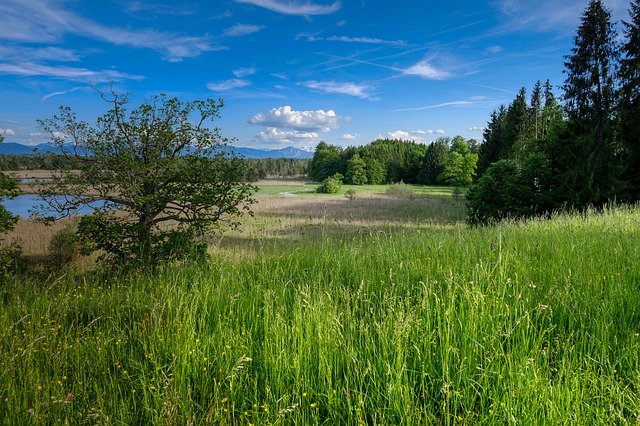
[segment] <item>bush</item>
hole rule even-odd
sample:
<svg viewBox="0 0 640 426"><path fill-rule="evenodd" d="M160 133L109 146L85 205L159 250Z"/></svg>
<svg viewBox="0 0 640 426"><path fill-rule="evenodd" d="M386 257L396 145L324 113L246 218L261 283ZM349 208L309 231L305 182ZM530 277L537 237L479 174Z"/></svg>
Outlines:
<svg viewBox="0 0 640 426"><path fill-rule="evenodd" d="M335 173L335 174L325 179L322 183L316 190L317 193L322 193L333 194L338 193L342 186L342 182L344 177L339 173Z"/></svg>
<svg viewBox="0 0 640 426"><path fill-rule="evenodd" d="M397 198L403 198L414 199L415 195L413 188L409 185L405 184L404 182L400 182L395 184L389 185L386 190L386 195L391 196Z"/></svg>
<svg viewBox="0 0 640 426"><path fill-rule="evenodd" d="M69 264L80 255L80 244L74 230L70 227L65 227L53 235L49 244L49 257L52 267L59 269Z"/></svg>
<svg viewBox="0 0 640 426"><path fill-rule="evenodd" d="M486 225L498 222L506 218L524 218L547 214L553 209L550 201L551 185L549 164L545 156L539 153L533 153L521 165L512 160L502 160L492 164L479 180L477 184L471 188L467 195L468 221L474 225Z"/></svg>
<svg viewBox="0 0 640 426"><path fill-rule="evenodd" d="M353 201L356 199L357 195L356 191L352 189L349 189L349 190L345 192L345 197L349 199L349 201Z"/></svg>

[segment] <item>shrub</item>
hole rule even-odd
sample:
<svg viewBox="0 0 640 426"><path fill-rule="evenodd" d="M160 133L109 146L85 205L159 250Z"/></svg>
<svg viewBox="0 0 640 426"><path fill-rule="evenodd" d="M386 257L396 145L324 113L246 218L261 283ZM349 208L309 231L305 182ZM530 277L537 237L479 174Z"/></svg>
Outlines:
<svg viewBox="0 0 640 426"><path fill-rule="evenodd" d="M401 183L392 184L387 187L386 191L386 195L397 198L403 198L414 199L415 195L413 188L403 182L399 182Z"/></svg>
<svg viewBox="0 0 640 426"><path fill-rule="evenodd" d="M316 190L316 192L321 193L333 194L338 193L342 185L343 177L340 173L335 173L335 174L325 179L322 183Z"/></svg>
<svg viewBox="0 0 640 426"><path fill-rule="evenodd" d="M349 190L345 192L345 197L349 199L349 201L354 201L356 198L357 194L355 190L351 189L349 189Z"/></svg>

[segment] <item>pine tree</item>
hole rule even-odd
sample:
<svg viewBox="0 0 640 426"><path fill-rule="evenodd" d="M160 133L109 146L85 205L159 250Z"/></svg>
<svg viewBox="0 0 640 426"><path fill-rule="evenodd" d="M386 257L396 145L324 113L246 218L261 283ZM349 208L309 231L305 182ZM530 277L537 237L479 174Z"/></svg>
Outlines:
<svg viewBox="0 0 640 426"><path fill-rule="evenodd" d="M552 85L548 79L544 86L544 105L542 113L542 132L541 137L545 138L554 130L563 124L563 117L562 110L555 96Z"/></svg>
<svg viewBox="0 0 640 426"><path fill-rule="evenodd" d="M542 137L542 86L540 81L537 81L532 91L531 100L531 105L530 109L529 118L531 129L531 133L534 139L538 139Z"/></svg>
<svg viewBox="0 0 640 426"><path fill-rule="evenodd" d="M640 116L640 0L635 0L631 5L630 13L631 21L623 23L627 39L622 49L623 55L621 61L619 75L621 83L619 117L620 140L622 145L622 157L623 169L621 180L625 182L627 186L622 197L629 201L640 201L640 129L638 125L638 120Z"/></svg>
<svg viewBox="0 0 640 426"><path fill-rule="evenodd" d="M578 205L603 205L614 195L615 167L612 129L616 107L616 69L618 61L616 34L611 22L611 13L602 4L601 0L591 0L583 16L574 41L575 45L565 63L567 77L564 86L565 109L568 117L572 144L571 149L576 159L577 164L565 164L571 169L568 191L575 191L578 196L576 200Z"/></svg>

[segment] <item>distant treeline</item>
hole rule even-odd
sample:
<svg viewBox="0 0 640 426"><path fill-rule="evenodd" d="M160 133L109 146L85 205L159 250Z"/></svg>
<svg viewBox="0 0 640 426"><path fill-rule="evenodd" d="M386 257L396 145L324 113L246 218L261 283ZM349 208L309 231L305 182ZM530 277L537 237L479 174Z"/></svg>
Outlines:
<svg viewBox="0 0 640 426"><path fill-rule="evenodd" d="M304 159L272 158L268 159L244 159L246 166L246 176L247 180L254 181L267 178L289 178L305 176L307 172L309 160ZM73 157L46 153L48 154L24 155L0 155L0 170L4 171L23 170L42 170L73 169L78 168L81 160Z"/></svg>
<svg viewBox="0 0 640 426"><path fill-rule="evenodd" d="M478 144L474 139L466 140L459 135L452 139L443 137L428 145L404 140L379 139L365 146L343 148L320 142L309 165L309 178L315 181L321 181L337 173L343 176L346 183L357 185L370 184L382 184L400 182L422 184L447 184L457 186L468 186L471 182L476 168Z"/></svg>

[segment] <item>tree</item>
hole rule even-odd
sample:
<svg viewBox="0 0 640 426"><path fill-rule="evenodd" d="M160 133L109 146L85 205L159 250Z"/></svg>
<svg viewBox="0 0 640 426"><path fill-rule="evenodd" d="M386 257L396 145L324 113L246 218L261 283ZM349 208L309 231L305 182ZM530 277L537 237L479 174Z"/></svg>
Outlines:
<svg viewBox="0 0 640 426"><path fill-rule="evenodd" d="M460 136L456 136L452 142L451 149L445 161L443 171L440 180L445 182L450 185L457 187L467 187L472 183L475 172L478 159L478 155L472 152L464 138Z"/></svg>
<svg viewBox="0 0 640 426"><path fill-rule="evenodd" d="M351 184L356 185L364 185L368 183L366 168L366 163L356 152L347 163L347 179Z"/></svg>
<svg viewBox="0 0 640 426"><path fill-rule="evenodd" d="M576 157L576 168L584 173L576 178L577 185L569 185L567 191L575 191L579 194L578 205L603 205L613 194L616 161L614 157L613 130L617 99L615 78L618 56L617 36L611 22L611 13L602 4L601 0L591 0L582 18L574 40L575 46L567 57L565 64L567 77L564 86L565 109L568 117L569 131L574 142L572 149ZM567 164L571 169L575 164Z"/></svg>
<svg viewBox="0 0 640 426"><path fill-rule="evenodd" d="M623 53L620 66L619 75L621 85L620 94L619 119L619 129L622 148L622 161L623 167L621 179L626 185L623 195L625 200L634 202L640 200L640 128L637 123L640 116L640 0L635 0L631 5L630 13L631 21L623 23L627 39L622 49Z"/></svg>
<svg viewBox="0 0 640 426"><path fill-rule="evenodd" d="M448 143L449 145L449 139L445 137L440 137L433 142L428 146L424 160L422 181L427 184L434 185L438 183L438 179L442 174L449 150Z"/></svg>
<svg viewBox="0 0 640 426"><path fill-rule="evenodd" d="M314 181L320 182L329 177L339 172L341 159L340 156L340 148L321 141L317 146L313 156L309 164L309 170L308 174L310 179Z"/></svg>
<svg viewBox="0 0 640 426"><path fill-rule="evenodd" d="M12 198L18 195L19 191L15 180L0 172L0 202L4 198ZM8 212L2 204L0 204L0 234L10 231L13 227L17 220L17 217ZM0 143L4 140L4 136L0 135Z"/></svg>
<svg viewBox="0 0 640 426"><path fill-rule="evenodd" d="M156 265L162 261L182 258L194 254L203 255L206 247L199 238L219 228L221 224L237 225L237 217L250 208L253 186L244 181L243 161L224 151L229 140L221 136L219 129L207 128L208 123L219 117L223 102L210 99L186 102L160 95L127 113L127 96L112 91L110 95L100 94L112 108L98 119L94 127L78 119L69 107L61 107L58 115L38 122L42 129L51 135L54 144L67 156L77 159L78 170L65 169L55 172L51 183L39 194L61 214L67 215L79 207L102 199L107 205L96 208L94 213L81 218L78 231L85 253L101 250L107 260L122 266ZM67 194L62 202L57 194Z"/></svg>

